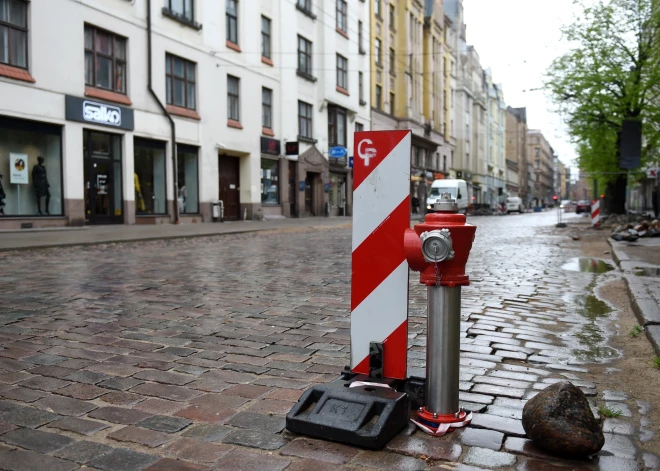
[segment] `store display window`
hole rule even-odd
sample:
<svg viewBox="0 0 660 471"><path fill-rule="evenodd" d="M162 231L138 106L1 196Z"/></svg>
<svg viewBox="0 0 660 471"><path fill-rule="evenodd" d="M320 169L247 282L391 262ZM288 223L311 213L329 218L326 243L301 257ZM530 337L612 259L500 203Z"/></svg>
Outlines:
<svg viewBox="0 0 660 471"><path fill-rule="evenodd" d="M0 216L32 217L37 216L63 216L63 211L61 131L61 127L42 123L0 117Z"/></svg>
<svg viewBox="0 0 660 471"><path fill-rule="evenodd" d="M276 205L280 203L279 192L279 160L261 158L261 201L263 205Z"/></svg>
<svg viewBox="0 0 660 471"><path fill-rule="evenodd" d="M136 215L162 215L167 213L166 184L166 173L165 142L136 138L134 142L134 174L135 196L135 207Z"/></svg>
<svg viewBox="0 0 660 471"><path fill-rule="evenodd" d="M198 164L198 148L193 146L181 145L177 145L178 187L177 196L180 214L199 214L199 196L198 187L199 183Z"/></svg>

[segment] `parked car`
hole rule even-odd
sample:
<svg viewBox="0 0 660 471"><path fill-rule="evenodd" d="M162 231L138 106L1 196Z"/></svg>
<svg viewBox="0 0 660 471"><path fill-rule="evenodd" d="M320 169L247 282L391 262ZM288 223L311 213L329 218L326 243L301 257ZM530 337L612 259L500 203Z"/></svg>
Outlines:
<svg viewBox="0 0 660 471"><path fill-rule="evenodd" d="M512 212L517 212L522 215L524 208L521 197L508 197L506 201L506 211L508 215Z"/></svg>
<svg viewBox="0 0 660 471"><path fill-rule="evenodd" d="M579 200L576 206L576 214L579 214L584 212L590 214L591 212L591 206L589 201L585 200Z"/></svg>

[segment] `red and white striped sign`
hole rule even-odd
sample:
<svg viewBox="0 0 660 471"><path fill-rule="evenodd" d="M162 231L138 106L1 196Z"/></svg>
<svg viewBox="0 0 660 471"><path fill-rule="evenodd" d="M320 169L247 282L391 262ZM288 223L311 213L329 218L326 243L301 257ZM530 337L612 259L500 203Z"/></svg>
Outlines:
<svg viewBox="0 0 660 471"><path fill-rule="evenodd" d="M411 131L368 131L355 133L352 264L351 327L351 368L354 373L369 374L369 342L383 342L383 376L396 379L406 379L408 300L408 268L403 247L404 230L410 227L410 177Z"/></svg>
<svg viewBox="0 0 660 471"><path fill-rule="evenodd" d="M600 227L600 210L599 206L600 202L597 198L596 200L592 201L591 210L591 223L592 227Z"/></svg>

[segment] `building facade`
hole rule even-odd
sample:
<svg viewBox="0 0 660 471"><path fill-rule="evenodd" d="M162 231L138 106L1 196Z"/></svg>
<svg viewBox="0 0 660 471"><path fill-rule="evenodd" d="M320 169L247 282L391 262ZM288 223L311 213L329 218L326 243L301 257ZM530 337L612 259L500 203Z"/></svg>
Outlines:
<svg viewBox="0 0 660 471"><path fill-rule="evenodd" d="M0 163L6 197L5 215L0 221L0 228L36 227L116 223L211 222L213 201L223 200L225 220L269 216L299 216L350 213L351 174L348 165L354 130L370 128L368 81L370 63L359 42L369 37L369 5L364 2L339 2L331 7L302 0L295 2L248 1L100 0L81 2L70 0L13 0L14 14L7 26L19 38L0 59ZM341 148L329 158L329 148Z"/></svg>
<svg viewBox="0 0 660 471"><path fill-rule="evenodd" d="M511 196L519 196L525 205L529 206L527 160L527 118L526 108L514 108L508 107L506 113L506 150L507 172L507 188ZM517 184L512 180L517 177ZM514 166L515 168L515 177L514 174Z"/></svg>
<svg viewBox="0 0 660 471"><path fill-rule="evenodd" d="M445 46L445 26L443 4L442 0L430 0L423 2L416 0L395 1L371 0L371 108L371 125L373 130L412 129L411 176L411 190L413 197L424 203L428 185L433 179L447 177L451 166L447 149L446 108L448 104L445 90L447 77Z"/></svg>
<svg viewBox="0 0 660 471"><path fill-rule="evenodd" d="M554 193L554 167L553 163L554 155L554 151L540 130L528 130L527 137L527 153L528 159L533 166L534 176L533 182L528 183L532 198L532 205L539 206L549 205L552 201L552 197Z"/></svg>

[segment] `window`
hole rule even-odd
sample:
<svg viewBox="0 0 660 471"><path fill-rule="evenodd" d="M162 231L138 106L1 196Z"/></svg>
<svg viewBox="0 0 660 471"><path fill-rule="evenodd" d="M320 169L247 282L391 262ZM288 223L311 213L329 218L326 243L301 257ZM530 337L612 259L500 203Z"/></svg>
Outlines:
<svg viewBox="0 0 660 471"><path fill-rule="evenodd" d="M85 24L85 85L95 87L119 93L126 94L126 39Z"/></svg>
<svg viewBox="0 0 660 471"><path fill-rule="evenodd" d="M226 39L231 42L237 45L239 44L238 37L238 0L226 0Z"/></svg>
<svg viewBox="0 0 660 471"><path fill-rule="evenodd" d="M167 104L178 106L195 110L195 63L189 61L167 53L166 58L166 86Z"/></svg>
<svg viewBox="0 0 660 471"><path fill-rule="evenodd" d="M389 106L390 104L390 114L394 115L395 111L395 95L394 93L390 93L389 95L390 101Z"/></svg>
<svg viewBox="0 0 660 471"><path fill-rule="evenodd" d="M338 54L337 55L337 86L345 90L348 90L348 60L344 57Z"/></svg>
<svg viewBox="0 0 660 471"><path fill-rule="evenodd" d="M301 101L298 102L299 132L299 137L309 140L313 140L312 117L312 105Z"/></svg>
<svg viewBox="0 0 660 471"><path fill-rule="evenodd" d="M443 172L446 172L447 170L447 157L445 154L443 157Z"/></svg>
<svg viewBox="0 0 660 471"><path fill-rule="evenodd" d="M261 18L261 47L262 57L271 58L271 20L263 15Z"/></svg>
<svg viewBox="0 0 660 471"><path fill-rule="evenodd" d="M28 121L0 117L0 173L4 175L0 180L0 216L62 216L63 203L62 180L61 127Z"/></svg>
<svg viewBox="0 0 660 471"><path fill-rule="evenodd" d="M261 158L261 201L263 205L277 205L280 203L279 192L279 164L278 160Z"/></svg>
<svg viewBox="0 0 660 471"><path fill-rule="evenodd" d="M364 79L363 72L359 72L358 74L359 84L359 98L360 104L364 104Z"/></svg>
<svg viewBox="0 0 660 471"><path fill-rule="evenodd" d="M301 36L298 36L298 72L305 75L310 76L312 75L312 43L306 39Z"/></svg>
<svg viewBox="0 0 660 471"><path fill-rule="evenodd" d="M360 19L358 22L358 45L359 53L361 54L365 54L366 52L363 47L363 23Z"/></svg>
<svg viewBox="0 0 660 471"><path fill-rule="evenodd" d="M395 8L393 4L389 4L389 28L392 30L396 30L396 19Z"/></svg>
<svg viewBox="0 0 660 471"><path fill-rule="evenodd" d="M380 85L376 85L376 89L375 91L376 97L375 102L376 100L376 108L380 110L382 109L382 88Z"/></svg>
<svg viewBox="0 0 660 471"><path fill-rule="evenodd" d="M346 135L347 114L345 109L337 106L328 106L328 132L329 146L333 147L337 146L346 147L347 138Z"/></svg>
<svg viewBox="0 0 660 471"><path fill-rule="evenodd" d="M0 63L2 63L22 68L27 68L27 42L28 38L27 19L27 3L22 0L0 0Z"/></svg>
<svg viewBox="0 0 660 471"><path fill-rule="evenodd" d="M166 170L165 151L165 142L136 138L134 138L134 171L135 211L137 215L167 214L167 209L165 168Z"/></svg>
<svg viewBox="0 0 660 471"><path fill-rule="evenodd" d="M272 129L272 90L264 87L262 90L262 127Z"/></svg>
<svg viewBox="0 0 660 471"><path fill-rule="evenodd" d="M194 16L194 0L165 0L165 7L169 13L180 18L188 21L189 22L193 22Z"/></svg>
<svg viewBox="0 0 660 471"><path fill-rule="evenodd" d="M181 214L197 214L199 210L198 177L198 147L177 144L177 176L178 186L177 197L179 205L179 210Z"/></svg>
<svg viewBox="0 0 660 471"><path fill-rule="evenodd" d="M236 121L240 121L240 93L239 95L240 80L239 78L227 75L227 82L228 119Z"/></svg>
<svg viewBox="0 0 660 471"><path fill-rule="evenodd" d="M356 122L355 125L355 132L362 132L364 129L364 125L362 123Z"/></svg>
<svg viewBox="0 0 660 471"><path fill-rule="evenodd" d="M381 0L375 0L375 6L374 11L377 17L382 17L382 7Z"/></svg>
<svg viewBox="0 0 660 471"><path fill-rule="evenodd" d="M382 66L382 59L381 52L382 54L381 40L377 38L375 40L375 53L376 63L378 66Z"/></svg>
<svg viewBox="0 0 660 471"><path fill-rule="evenodd" d="M535 148L535 156L538 157L540 156L540 148L536 147L538 148Z"/></svg>
<svg viewBox="0 0 660 471"><path fill-rule="evenodd" d="M390 74L395 74L395 50L392 48L390 48L389 53L389 70Z"/></svg>
<svg viewBox="0 0 660 471"><path fill-rule="evenodd" d="M302 9L304 10L311 11L312 1L313 0L298 0L297 2L297 6Z"/></svg>
<svg viewBox="0 0 660 471"><path fill-rule="evenodd" d="M345 33L347 32L347 4L346 0L336 0L336 25L337 29Z"/></svg>

